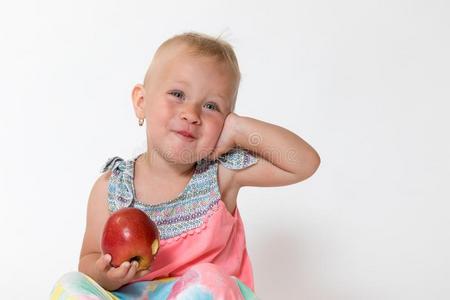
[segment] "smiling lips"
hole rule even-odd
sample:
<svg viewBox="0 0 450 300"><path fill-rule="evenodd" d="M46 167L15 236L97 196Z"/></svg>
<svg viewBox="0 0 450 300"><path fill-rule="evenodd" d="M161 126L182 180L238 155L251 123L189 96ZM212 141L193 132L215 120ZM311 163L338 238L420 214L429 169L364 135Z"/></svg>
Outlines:
<svg viewBox="0 0 450 300"><path fill-rule="evenodd" d="M181 130L182 131L176 131L176 133L187 138L191 139L195 139L193 135L190 132Z"/></svg>

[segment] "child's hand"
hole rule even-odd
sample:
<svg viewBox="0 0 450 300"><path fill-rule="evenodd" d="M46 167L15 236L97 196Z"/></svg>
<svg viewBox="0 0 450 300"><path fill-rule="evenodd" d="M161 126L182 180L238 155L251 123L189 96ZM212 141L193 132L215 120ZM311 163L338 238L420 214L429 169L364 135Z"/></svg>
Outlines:
<svg viewBox="0 0 450 300"><path fill-rule="evenodd" d="M105 288L111 291L115 290L128 283L132 280L141 277L150 272L149 270L145 270L137 272L138 267L138 263L135 261L131 262L131 263L127 261L122 263L120 266L116 268L111 266L110 264L112 257L108 254L100 256L96 263L97 270L100 274L102 279L100 284Z"/></svg>
<svg viewBox="0 0 450 300"><path fill-rule="evenodd" d="M235 133L236 123L240 117L231 111L225 119L221 134L212 153L211 152L207 159L214 160L223 154L227 152L236 146L235 140L235 136L236 132Z"/></svg>

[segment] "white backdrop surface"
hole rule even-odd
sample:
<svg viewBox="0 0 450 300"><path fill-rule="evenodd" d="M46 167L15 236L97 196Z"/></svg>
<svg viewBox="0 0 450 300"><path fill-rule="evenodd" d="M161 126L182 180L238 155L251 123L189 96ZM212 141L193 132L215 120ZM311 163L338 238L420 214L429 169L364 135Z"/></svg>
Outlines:
<svg viewBox="0 0 450 300"><path fill-rule="evenodd" d="M245 188L240 192L238 204L246 226L248 247L254 265L256 289L261 299L355 300L366 299L450 299L450 243L449 218L450 140L449 136L450 90L450 5L448 1L350 1L313 0L299 1L45 1L10 1L0 3L0 189L1 267L0 282L2 299L46 299L55 281L64 273L76 269L85 222L86 203L90 189L106 159L114 155L129 157L142 149L145 137L133 113L130 98L132 85L141 81L155 49L162 41L175 34L192 30L222 36L235 46L243 76L236 112L283 126L297 133L312 145L321 156L321 166L314 176L296 185L273 188Z"/></svg>

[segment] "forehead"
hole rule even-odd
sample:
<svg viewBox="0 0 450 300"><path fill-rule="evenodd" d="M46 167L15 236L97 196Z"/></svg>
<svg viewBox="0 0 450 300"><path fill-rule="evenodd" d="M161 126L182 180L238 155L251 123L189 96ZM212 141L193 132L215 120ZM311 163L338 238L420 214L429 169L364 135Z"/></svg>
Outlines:
<svg viewBox="0 0 450 300"><path fill-rule="evenodd" d="M200 55L194 52L191 47L184 45L173 45L158 50L153 59L145 80L145 84L156 83L159 87L162 83L177 82L182 82L186 85L190 85L197 83L205 88L215 90L211 92L219 92L222 96L230 101L234 98L235 88L235 83L236 79L232 70L225 62L221 62L215 57Z"/></svg>

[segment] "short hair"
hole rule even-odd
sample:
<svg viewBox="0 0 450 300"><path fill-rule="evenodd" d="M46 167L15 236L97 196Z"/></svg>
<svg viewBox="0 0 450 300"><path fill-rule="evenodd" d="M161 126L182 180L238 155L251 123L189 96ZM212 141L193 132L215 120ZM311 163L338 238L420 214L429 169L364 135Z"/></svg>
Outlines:
<svg viewBox="0 0 450 300"><path fill-rule="evenodd" d="M160 51L174 44L184 44L188 46L190 51L189 53L193 55L216 58L219 63L225 63L226 66L229 67L235 80L235 84L234 86L235 90L232 108L234 107L241 79L241 75L236 55L231 44L224 40L219 36L216 38L206 34L195 32L187 32L185 33L179 34L172 37L163 42L158 48L155 55Z"/></svg>

